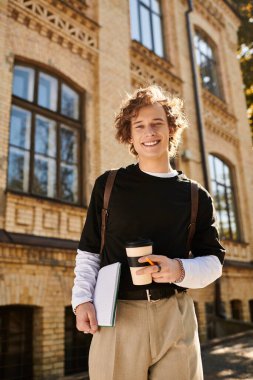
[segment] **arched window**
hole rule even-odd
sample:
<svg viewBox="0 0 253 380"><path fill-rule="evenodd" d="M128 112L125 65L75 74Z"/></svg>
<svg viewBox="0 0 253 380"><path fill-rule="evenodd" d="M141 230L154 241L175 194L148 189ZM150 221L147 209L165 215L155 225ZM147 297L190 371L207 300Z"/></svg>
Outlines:
<svg viewBox="0 0 253 380"><path fill-rule="evenodd" d="M222 94L218 76L218 67L214 48L206 36L205 36L201 32L197 31L194 38L195 49L197 65L199 66L201 79L202 81L202 86L211 92L218 97L222 98Z"/></svg>
<svg viewBox="0 0 253 380"><path fill-rule="evenodd" d="M81 104L81 95L65 81L58 77L49 73L45 70L17 63L14 67L14 73L12 95L12 104L10 122L9 156L8 169L8 189L41 197L51 198L71 203L80 203L80 164Z"/></svg>
<svg viewBox="0 0 253 380"><path fill-rule="evenodd" d="M230 301L231 309L231 314L233 319L240 320L242 321L243 319L242 302L241 300L232 300Z"/></svg>
<svg viewBox="0 0 253 380"><path fill-rule="evenodd" d="M209 156L209 163L211 179L211 188L215 203L215 205L219 222L220 232L220 236L222 239L235 240L239 240L239 233L238 224L236 216L236 207L235 203L234 190L232 180L231 170L227 164L219 158L211 154Z"/></svg>
<svg viewBox="0 0 253 380"><path fill-rule="evenodd" d="M130 7L131 29L132 39L136 40L143 44L144 46L153 51L159 56L164 57L163 34L161 9L161 5L159 0L130 0Z"/></svg>
<svg viewBox="0 0 253 380"><path fill-rule="evenodd" d="M3 380L17 379L22 380L33 380L33 307L17 306L1 306L0 309L0 379Z"/></svg>
<svg viewBox="0 0 253 380"><path fill-rule="evenodd" d="M76 319L71 306L65 307L65 375L73 374L81 372L88 371L88 354L92 336L91 334L84 334L76 329Z"/></svg>

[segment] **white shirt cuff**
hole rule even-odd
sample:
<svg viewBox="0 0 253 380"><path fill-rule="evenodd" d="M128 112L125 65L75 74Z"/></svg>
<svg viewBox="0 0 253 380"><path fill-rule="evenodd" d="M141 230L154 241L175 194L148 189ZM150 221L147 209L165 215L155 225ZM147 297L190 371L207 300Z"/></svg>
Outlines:
<svg viewBox="0 0 253 380"><path fill-rule="evenodd" d="M184 267L185 273L185 277L180 283L176 283L178 286L192 289L203 288L207 286L213 282L222 275L222 265L220 261L217 256L211 255L203 256L190 259L181 259Z"/></svg>

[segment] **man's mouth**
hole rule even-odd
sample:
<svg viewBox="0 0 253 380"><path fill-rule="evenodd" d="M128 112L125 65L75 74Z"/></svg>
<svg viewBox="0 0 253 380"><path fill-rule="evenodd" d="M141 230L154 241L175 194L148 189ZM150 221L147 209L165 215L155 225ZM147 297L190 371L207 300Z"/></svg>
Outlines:
<svg viewBox="0 0 253 380"><path fill-rule="evenodd" d="M161 140L154 140L156 141L144 142L141 144L144 145L146 147L152 147L157 145L160 141Z"/></svg>

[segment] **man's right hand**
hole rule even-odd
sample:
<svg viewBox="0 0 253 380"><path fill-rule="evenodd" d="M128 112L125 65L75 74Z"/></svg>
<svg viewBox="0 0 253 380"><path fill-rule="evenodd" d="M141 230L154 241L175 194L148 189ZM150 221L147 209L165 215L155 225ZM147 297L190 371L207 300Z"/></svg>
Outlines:
<svg viewBox="0 0 253 380"><path fill-rule="evenodd" d="M79 331L84 331L82 332L94 334L98 329L98 327L94 305L90 302L86 302L77 306L76 311L76 326Z"/></svg>

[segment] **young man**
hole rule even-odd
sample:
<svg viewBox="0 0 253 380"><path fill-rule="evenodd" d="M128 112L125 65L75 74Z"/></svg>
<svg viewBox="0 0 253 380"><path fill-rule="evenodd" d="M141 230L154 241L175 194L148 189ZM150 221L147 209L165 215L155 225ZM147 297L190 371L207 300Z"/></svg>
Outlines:
<svg viewBox="0 0 253 380"><path fill-rule="evenodd" d="M181 173L171 168L170 159L176 152L182 131L187 125L182 109L182 103L179 99L168 96L159 88L154 85L138 90L123 103L115 121L117 131L116 138L122 143L130 144L130 151L138 158L138 164L119 169L111 194L104 249L102 255L98 255L100 246L101 211L106 180L109 172L105 173L97 179L92 194L85 224L79 244L75 270L76 277L73 289L72 305L75 312L78 330L93 334L89 358L90 380L202 380L203 375L196 319L192 298L186 293L186 288L203 288L221 276L224 257L224 250L219 242L215 221L212 199L205 189L199 186L199 199L196 229L191 246L192 257L184 260L191 210L190 181ZM92 302L97 273L100 267L119 261L122 263L116 322L115 327L98 328L95 311ZM144 286L133 285L131 277L125 249L126 242L138 240L140 238L152 239L153 243L152 261L157 264L138 270L139 274L152 273L152 284ZM147 299L147 289L151 295L151 300ZM144 262L146 258L140 258L138 262Z"/></svg>

